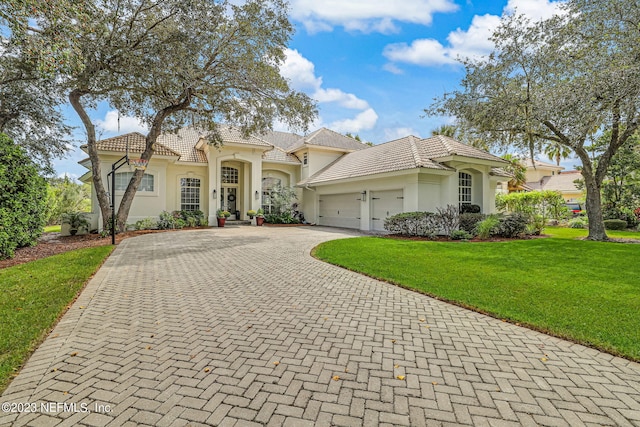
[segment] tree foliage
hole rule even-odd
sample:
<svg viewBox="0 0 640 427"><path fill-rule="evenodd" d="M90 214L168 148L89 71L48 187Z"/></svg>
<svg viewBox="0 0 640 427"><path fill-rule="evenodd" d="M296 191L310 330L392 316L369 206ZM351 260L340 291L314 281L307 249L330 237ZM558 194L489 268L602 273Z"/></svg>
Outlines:
<svg viewBox="0 0 640 427"><path fill-rule="evenodd" d="M586 205L589 218L589 239L600 240L607 238L603 225L600 192L611 158L637 129L640 116L640 46L637 42L640 29L640 4L631 0L611 1L601 0L568 0L563 15L535 24L521 16L505 16L493 37L496 49L488 58L466 61L466 73L461 89L440 98L428 109L427 113L452 115L501 146L526 148L533 157L548 142L556 143L573 151L580 159L587 192ZM606 130L610 131L608 142L596 164L590 157L585 144L590 137Z"/></svg>
<svg viewBox="0 0 640 427"><path fill-rule="evenodd" d="M30 52L26 45L20 45L19 37L14 34L4 36L0 34L0 131L8 135L15 143L24 148L31 157L42 167L51 170L51 158L61 157L66 153L71 127L65 124L59 107L65 98L56 81L39 70L38 61Z"/></svg>
<svg viewBox="0 0 640 427"><path fill-rule="evenodd" d="M61 224L62 218L64 214L78 212L89 212L91 207L90 194L90 188L88 184L78 184L67 177L50 179L49 178L47 188L47 214L46 221L47 225L54 225Z"/></svg>
<svg viewBox="0 0 640 427"><path fill-rule="evenodd" d="M93 182L103 219L110 217L109 202L102 179L96 144L95 127L86 110L104 99L122 113L135 116L148 124L150 129L141 158L147 160L152 157L155 143L161 132L173 130L188 124L196 124L215 143L221 141L215 124L221 122L237 125L247 134L269 129L276 118L294 128L305 129L315 115L315 105L306 95L291 89L279 72L279 66L285 60L284 51L294 30L287 18L287 4L282 0L249 0L245 2L198 0L79 0L73 2L75 7L60 13L56 9L39 15L39 31L30 32L26 45L53 46L50 57L64 62L55 71L60 74L71 104L81 119L86 131L88 151L92 164ZM118 225L123 227L143 172L137 170L124 194L118 210ZM70 36L64 43L59 43L57 27ZM78 22L70 28L67 22Z"/></svg>
<svg viewBox="0 0 640 427"><path fill-rule="evenodd" d="M39 176L38 169L28 156L25 151L16 145L4 134L0 134L0 184L0 259L13 256L15 249L35 244L42 232L45 221L46 184L44 178Z"/></svg>

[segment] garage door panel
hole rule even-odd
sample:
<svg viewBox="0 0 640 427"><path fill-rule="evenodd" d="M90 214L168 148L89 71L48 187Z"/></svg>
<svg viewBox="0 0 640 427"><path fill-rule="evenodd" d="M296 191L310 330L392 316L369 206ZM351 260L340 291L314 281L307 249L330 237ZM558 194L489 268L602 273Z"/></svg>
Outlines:
<svg viewBox="0 0 640 427"><path fill-rule="evenodd" d="M319 225L348 228L360 228L360 193L345 193L343 194L321 195L319 199L320 203L319 212Z"/></svg>
<svg viewBox="0 0 640 427"><path fill-rule="evenodd" d="M403 198L403 190L387 190L383 191L371 191L371 229L378 231L384 231L384 220L389 217L403 212L403 207L404 203Z"/></svg>

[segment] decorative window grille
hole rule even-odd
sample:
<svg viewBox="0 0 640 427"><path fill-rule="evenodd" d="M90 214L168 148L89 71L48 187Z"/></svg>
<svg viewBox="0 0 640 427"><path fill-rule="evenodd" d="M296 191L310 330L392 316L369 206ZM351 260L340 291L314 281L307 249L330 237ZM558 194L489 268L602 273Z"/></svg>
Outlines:
<svg viewBox="0 0 640 427"><path fill-rule="evenodd" d="M194 178L180 178L181 194L181 210L190 211L200 210L200 191L201 183L200 179Z"/></svg>
<svg viewBox="0 0 640 427"><path fill-rule="evenodd" d="M134 173L135 172L121 172L115 174L115 191L125 191ZM141 181L137 191L140 192L154 192L154 176L150 174L145 173Z"/></svg>
<svg viewBox="0 0 640 427"><path fill-rule="evenodd" d="M230 167L223 167L225 166L221 167L221 182L224 184L238 184L239 182L238 173L238 169Z"/></svg>
<svg viewBox="0 0 640 427"><path fill-rule="evenodd" d="M262 208L265 214L274 213L274 205L271 196L272 191L274 187L281 185L281 179L268 177L262 179Z"/></svg>
<svg viewBox="0 0 640 427"><path fill-rule="evenodd" d="M469 173L459 172L459 206L468 205L472 204L472 177Z"/></svg>

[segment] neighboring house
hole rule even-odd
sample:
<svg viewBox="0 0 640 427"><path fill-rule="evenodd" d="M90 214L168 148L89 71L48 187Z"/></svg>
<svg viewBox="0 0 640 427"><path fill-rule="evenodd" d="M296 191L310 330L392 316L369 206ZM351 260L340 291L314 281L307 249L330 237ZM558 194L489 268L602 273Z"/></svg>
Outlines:
<svg viewBox="0 0 640 427"><path fill-rule="evenodd" d="M303 212L307 221L322 225L381 231L386 217L402 212L417 211L434 211L449 204L478 204L485 213L495 212L496 186L509 177L499 168L505 164L502 159L444 136L435 136L424 139L411 136L382 144L370 146L325 128L304 136L281 132L269 132L264 135L245 137L236 128L220 125L219 130L223 143L220 147L209 145L203 133L192 127L184 128L174 134L167 133L158 138L154 155L150 161L132 205L128 221L132 223L145 217L157 217L162 210L202 210L213 226L217 209L225 209L232 213L232 219L247 219L246 210L262 208L268 213L272 208L270 194L273 187L278 184L297 188L299 210ZM145 137L137 132L99 141L97 145L104 184L112 163L124 155L127 146L131 158L138 157L143 150ZM123 168L116 173L116 207L133 173ZM99 213L95 194L92 198L93 213ZM91 182L91 170L80 179L84 182ZM90 169L91 163L87 158L79 163Z"/></svg>
<svg viewBox="0 0 640 427"><path fill-rule="evenodd" d="M523 188L528 191L535 190L554 190L561 193L566 202L576 202L584 198L584 194L582 190L578 189L574 181L582 179L582 174L578 171L564 171L564 167L544 162L537 160L525 159L524 163L527 169L526 174L526 182Z"/></svg>

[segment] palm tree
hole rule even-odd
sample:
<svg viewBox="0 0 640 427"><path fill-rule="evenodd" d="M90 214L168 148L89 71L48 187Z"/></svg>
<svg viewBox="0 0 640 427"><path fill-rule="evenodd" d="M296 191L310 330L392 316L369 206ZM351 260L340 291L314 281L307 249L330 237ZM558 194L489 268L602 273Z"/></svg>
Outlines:
<svg viewBox="0 0 640 427"><path fill-rule="evenodd" d="M555 160L557 165L559 166L562 159L568 158L572 151L567 147L562 145L557 142L549 142L544 148L545 153L550 160Z"/></svg>
<svg viewBox="0 0 640 427"><path fill-rule="evenodd" d="M440 135L445 136L452 138L456 137L458 132L458 128L456 126L452 125L441 125L440 127L435 129L431 132L432 136Z"/></svg>
<svg viewBox="0 0 640 427"><path fill-rule="evenodd" d="M526 182L526 168L518 157L512 154L506 154L501 157L509 163L502 167L505 171L512 175L512 179L508 183L509 190L512 191L517 190L520 186Z"/></svg>

